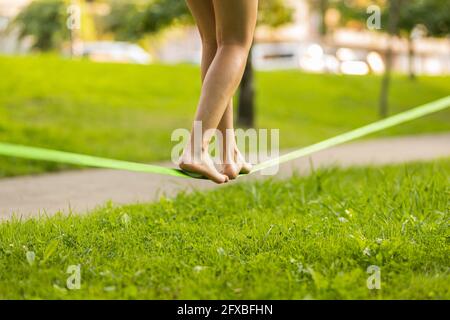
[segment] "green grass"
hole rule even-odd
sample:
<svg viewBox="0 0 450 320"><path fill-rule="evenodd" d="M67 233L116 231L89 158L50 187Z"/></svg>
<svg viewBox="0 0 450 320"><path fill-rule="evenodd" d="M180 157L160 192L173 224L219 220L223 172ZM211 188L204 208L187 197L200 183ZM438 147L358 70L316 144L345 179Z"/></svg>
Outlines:
<svg viewBox="0 0 450 320"><path fill-rule="evenodd" d="M51 56L32 56L28 57L0 57L0 69L3 75L0 79L0 141L24 144L141 162L169 159L173 144L170 140L171 131L179 127L189 128L194 114L200 88L198 67L184 65L170 66L154 65L148 66L97 64L84 61L70 61ZM257 125L261 128L280 128L281 148L301 147L377 120L377 107L380 79L375 76L364 77L304 74L297 71L261 72L257 74ZM410 81L404 76L396 76L393 81L391 99L391 114L446 96L450 93L450 77L421 77L416 81ZM383 135L411 134L449 131L450 111L445 111L383 132ZM0 157L0 177L43 172L66 168L64 165Z"/></svg>
<svg viewBox="0 0 450 320"><path fill-rule="evenodd" d="M450 159L435 162L375 168L331 169L317 172L307 177L294 177L285 181L268 181L253 183L240 183L207 193L182 194L173 200L161 199L158 203L116 207L110 204L86 216L59 216L34 220L0 223L0 299L70 298L112 298L213 299L217 298L246 299L387 299L450 299L449 195ZM81 290L65 290L68 265L81 265ZM367 290L367 267L374 264L381 268L381 290ZM35 260L31 265L26 258L26 251L35 252Z"/></svg>

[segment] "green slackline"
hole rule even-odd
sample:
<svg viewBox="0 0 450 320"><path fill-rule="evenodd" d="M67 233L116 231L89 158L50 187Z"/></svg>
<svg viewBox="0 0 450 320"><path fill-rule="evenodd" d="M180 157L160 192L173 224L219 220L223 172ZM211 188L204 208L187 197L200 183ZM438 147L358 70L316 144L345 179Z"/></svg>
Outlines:
<svg viewBox="0 0 450 320"><path fill-rule="evenodd" d="M181 170L146 164L98 157L73 153L48 149L32 147L21 145L2 143L0 143L0 155L37 160L55 162L82 166L104 168L150 173L160 174L181 177L190 177Z"/></svg>
<svg viewBox="0 0 450 320"><path fill-rule="evenodd" d="M151 173L188 178L201 178L196 174L182 172L182 170L146 164L104 158L67 152L7 143L0 143L0 155L21 158L70 164L74 165L112 169ZM286 154L274 159L263 162L254 166L252 173L302 157L364 136L388 128L404 123L447 108L450 106L450 96L437 100L373 123L312 145Z"/></svg>
<svg viewBox="0 0 450 320"><path fill-rule="evenodd" d="M286 154L274 159L272 159L254 166L252 173L268 168L272 166L281 164L291 160L299 158L341 144L345 143L370 134L404 123L408 121L414 120L432 113L443 110L450 107L450 96L425 104L409 110L356 129L312 145Z"/></svg>

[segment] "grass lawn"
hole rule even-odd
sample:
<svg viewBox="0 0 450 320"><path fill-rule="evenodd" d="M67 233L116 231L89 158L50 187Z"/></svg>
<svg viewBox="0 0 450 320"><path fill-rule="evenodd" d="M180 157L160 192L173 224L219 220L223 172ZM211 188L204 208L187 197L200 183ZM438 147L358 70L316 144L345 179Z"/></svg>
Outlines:
<svg viewBox="0 0 450 320"><path fill-rule="evenodd" d="M177 196L174 200L164 199L157 203L116 207L109 205L85 216L57 217L0 223L0 299L23 298L115 298L212 299L216 298L259 299L336 299L387 299L450 299L449 194L450 160L377 168L330 169L317 172L307 177L294 177L285 181L243 182L211 192ZM81 266L81 290L65 290L68 265ZM381 268L381 290L368 290L366 270L371 264Z"/></svg>
<svg viewBox="0 0 450 320"><path fill-rule="evenodd" d="M169 159L171 147L170 134L175 128L189 128L195 109L200 87L198 67L185 65L167 66L158 65L144 66L112 64L97 64L84 61L70 61L51 56L33 56L29 57L0 57L0 137L1 141L44 147L128 160L144 162ZM297 71L257 72L257 125L261 128L279 128L282 148L304 146L377 120L377 107L380 79L374 75L365 77L305 74ZM391 114L446 96L450 93L450 77L420 77L415 83L404 76L398 76L393 79L391 98ZM385 135L450 131L450 111L445 111L381 133ZM63 165L0 157L0 177L49 171L67 168Z"/></svg>

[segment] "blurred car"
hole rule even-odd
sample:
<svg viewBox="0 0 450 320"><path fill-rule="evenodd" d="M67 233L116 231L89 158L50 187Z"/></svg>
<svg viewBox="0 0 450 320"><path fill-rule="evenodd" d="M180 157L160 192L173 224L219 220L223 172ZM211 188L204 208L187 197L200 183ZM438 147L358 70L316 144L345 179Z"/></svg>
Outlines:
<svg viewBox="0 0 450 320"><path fill-rule="evenodd" d="M380 54L374 51L368 51L368 50L329 46L325 47L317 43L260 43L253 46L253 62L256 69L263 70L292 69L300 69L308 72L357 75L365 75L371 73L379 74L384 72L384 61Z"/></svg>
<svg viewBox="0 0 450 320"><path fill-rule="evenodd" d="M253 46L252 54L253 58L253 63L256 69L261 70L270 70L291 69L295 69L299 67L298 63L298 59L300 46L298 43L258 43Z"/></svg>
<svg viewBox="0 0 450 320"><path fill-rule="evenodd" d="M344 74L355 75L365 75L370 72L370 68L367 62L366 63L367 57L367 52L348 48L339 48L336 52L336 56L340 63L340 72Z"/></svg>
<svg viewBox="0 0 450 320"><path fill-rule="evenodd" d="M325 53L324 49L318 44L313 43L305 46L305 48L302 53L299 57L299 64L301 69L307 71L311 72L328 73L339 73L339 62L337 58L333 55Z"/></svg>
<svg viewBox="0 0 450 320"><path fill-rule="evenodd" d="M324 54L322 47L317 44L309 44L293 43L271 43L255 44L253 50L253 62L256 68L260 70L300 69L311 72L318 72L339 73L339 63L333 55Z"/></svg>
<svg viewBox="0 0 450 320"><path fill-rule="evenodd" d="M134 63L139 64L149 64L152 60L151 55L138 45L136 44L125 42L103 41L96 42L84 42L78 53L79 55L87 57L93 61L104 62Z"/></svg>

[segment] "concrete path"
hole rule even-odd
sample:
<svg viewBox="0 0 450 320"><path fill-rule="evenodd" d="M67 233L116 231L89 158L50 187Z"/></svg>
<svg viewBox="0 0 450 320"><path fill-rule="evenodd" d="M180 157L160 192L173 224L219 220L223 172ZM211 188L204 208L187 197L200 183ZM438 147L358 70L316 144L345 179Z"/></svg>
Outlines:
<svg viewBox="0 0 450 320"><path fill-rule="evenodd" d="M208 189L218 187L209 181L178 178L156 175L120 171L97 169L84 170L4 179L0 180L0 220L9 219L13 214L24 218L36 216L40 214L53 214L58 211L84 213L110 200L117 204L150 202L156 200L163 195L170 197L183 190L191 191ZM315 168L333 165L344 167L359 165L377 165L436 159L450 156L450 133L445 134L377 139L351 143L323 151L306 158L298 159L281 166L277 178L289 177L295 170L306 174L310 169L311 162ZM241 179L233 183L264 178L259 173ZM166 163L161 165L172 166Z"/></svg>

